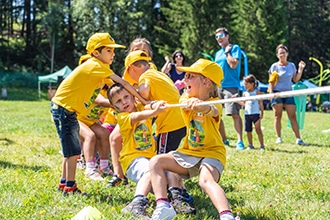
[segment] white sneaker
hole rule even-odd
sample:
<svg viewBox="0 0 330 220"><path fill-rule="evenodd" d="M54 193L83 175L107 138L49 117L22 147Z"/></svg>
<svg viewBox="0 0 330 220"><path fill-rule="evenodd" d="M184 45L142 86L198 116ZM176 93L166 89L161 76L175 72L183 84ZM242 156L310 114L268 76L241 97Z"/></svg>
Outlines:
<svg viewBox="0 0 330 220"><path fill-rule="evenodd" d="M171 220L175 217L176 213L172 205L169 204L169 207L166 207L166 204L158 206L157 206L153 214L151 219L154 220Z"/></svg>
<svg viewBox="0 0 330 220"><path fill-rule="evenodd" d="M282 138L281 137L277 137L276 142L274 142L278 144L282 143Z"/></svg>
<svg viewBox="0 0 330 220"><path fill-rule="evenodd" d="M101 176L101 175L96 168L94 169L86 169L85 173L85 177L89 179L94 180L101 181L105 179Z"/></svg>
<svg viewBox="0 0 330 220"><path fill-rule="evenodd" d="M300 139L296 139L296 144L303 146L308 146L308 144L304 142L304 141Z"/></svg>

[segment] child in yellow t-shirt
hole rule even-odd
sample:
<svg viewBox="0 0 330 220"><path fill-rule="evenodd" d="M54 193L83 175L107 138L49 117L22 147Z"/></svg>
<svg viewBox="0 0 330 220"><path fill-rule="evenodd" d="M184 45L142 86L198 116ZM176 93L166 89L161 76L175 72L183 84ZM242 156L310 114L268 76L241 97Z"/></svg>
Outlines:
<svg viewBox="0 0 330 220"><path fill-rule="evenodd" d="M87 43L87 51L92 57L74 69L72 73L68 77L64 79L57 90L55 95L52 99L51 107L51 111L56 128L61 141L62 150L64 157L62 165L62 176L60 180L59 188L64 194L80 192L75 181L76 167L77 159L81 152L79 133L79 125L77 119L77 114L83 113L95 100L101 89L101 84L102 80L108 78L123 85L127 90L146 104L145 100L141 97L131 85L115 74L109 67L112 62L115 55L114 48L122 48L126 47L115 43L114 39L107 33L96 33L90 37Z"/></svg>
<svg viewBox="0 0 330 220"><path fill-rule="evenodd" d="M199 59L189 67L177 67L178 70L186 72L185 78L186 90L179 101L187 106L181 110L187 130L187 135L182 146L178 149L167 154L157 155L150 160L150 168L152 187L155 194L157 205L152 219L163 219L166 215L168 219L172 219L176 214L173 207L169 202L167 196L165 170L177 173L182 177L187 179L195 176L199 176L199 184L204 192L210 197L212 202L218 211L221 219L234 220L234 218L223 190L218 183L224 168L226 160L226 151L219 132L219 125L221 118L222 107L221 104L217 104L199 105L200 102L218 100L218 88L219 84L223 78L223 72L219 65L214 62L204 59Z"/></svg>
<svg viewBox="0 0 330 220"><path fill-rule="evenodd" d="M106 128L102 126L100 121L103 114L108 111L110 104L106 94L107 89L109 88L108 85L103 83L104 85L102 89L96 99L93 103L85 112L81 114L77 114L77 118L79 123L80 131L80 138L81 136L83 154L86 161L85 177L94 180L103 180L103 177L112 175L113 172L109 163L110 147L109 139L110 131ZM99 165L96 169L96 152L100 153L99 154Z"/></svg>
<svg viewBox="0 0 330 220"><path fill-rule="evenodd" d="M111 157L113 166L114 174L108 185L109 187L113 187L118 185L123 182L124 182L125 185L127 183L127 179L124 175L119 162L119 153L121 149L122 143L122 138L120 133L119 132L119 126L116 126L111 133L110 138ZM146 38L138 37L137 36L130 44L128 49L128 53L133 52L131 51L141 50L147 53L150 58L152 59L153 55L152 48L150 43ZM127 74L123 76L124 80L128 81L132 86L137 87L138 87L138 82L134 80ZM149 65L150 63L150 68L157 70L157 69L156 65L152 62L150 60Z"/></svg>
<svg viewBox="0 0 330 220"><path fill-rule="evenodd" d="M123 140L123 147L121 151L119 160L123 170L128 179L137 183L135 194L133 201L124 208L122 210L123 213L131 213L138 217L146 216L146 206L148 202L148 198L146 197L151 190L151 186L149 168L149 161L156 153L156 147L152 132L152 118L165 111L165 108L161 107L165 105L165 101L160 101L153 106L154 110L142 110L145 108L141 105L136 105L134 97L120 84L113 84L108 91L108 97L111 104L118 112L117 120Z"/></svg>
<svg viewBox="0 0 330 220"><path fill-rule="evenodd" d="M179 103L180 95L172 80L165 74L150 68L149 62L150 58L144 51L138 50L130 53L128 55L125 59L125 66L126 70L124 75L128 75L139 83L139 92L145 99L150 101L149 105L145 106L148 108L153 109L153 105L159 100L163 100L170 104ZM179 147L181 140L186 136L186 128L179 108L169 108L166 112L159 114L155 121L156 128L155 131L157 138L157 154L163 154L175 150ZM181 178L176 174L172 173L168 173L167 177L171 183L176 182L180 183L179 187L174 187L169 183L169 197L171 201L175 206L176 211L182 213L194 213L195 211L193 198L188 194Z"/></svg>

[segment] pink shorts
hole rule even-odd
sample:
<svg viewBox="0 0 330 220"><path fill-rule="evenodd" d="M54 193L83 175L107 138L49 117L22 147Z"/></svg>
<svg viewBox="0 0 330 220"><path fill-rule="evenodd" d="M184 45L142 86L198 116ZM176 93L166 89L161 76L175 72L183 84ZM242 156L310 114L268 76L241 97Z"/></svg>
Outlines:
<svg viewBox="0 0 330 220"><path fill-rule="evenodd" d="M110 134L111 134L114 129L116 125L110 124L102 124L103 127L109 130Z"/></svg>

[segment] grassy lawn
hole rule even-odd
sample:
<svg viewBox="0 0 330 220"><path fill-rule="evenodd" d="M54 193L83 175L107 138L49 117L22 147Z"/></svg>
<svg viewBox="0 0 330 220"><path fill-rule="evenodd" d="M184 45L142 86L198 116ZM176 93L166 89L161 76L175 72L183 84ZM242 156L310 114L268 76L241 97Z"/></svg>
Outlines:
<svg viewBox="0 0 330 220"><path fill-rule="evenodd" d="M226 192L229 202L234 213L240 212L241 219L330 219L330 134L322 131L330 129L330 114L310 112L306 113L305 127L301 132L304 141L310 144L307 148L295 145L295 140L292 130L288 128L286 114L283 115L282 125L283 143L279 145L275 143L275 136L272 111L266 111L262 122L266 151L252 150L236 151L234 145L236 139L231 118L223 116L227 133L233 147L227 147L227 166L220 182ZM77 181L81 190L91 192L91 197L76 196L64 197L57 191L58 180L60 176L62 156L59 152L60 146L58 138L50 117L49 108L49 101L0 101L0 219L70 219L84 207L90 205L97 208L103 215L105 219L127 219L131 218L120 214L120 210L132 199L134 192L134 183L129 187L105 188L106 182L95 182L84 179L83 170L77 170ZM185 183L190 193L193 193L196 204L197 214L193 216L178 215L175 219L218 219L218 215L216 210L205 193L200 190L197 179L193 178ZM154 195L148 195L151 201L147 211L151 214L155 206ZM254 139L255 146L259 146L255 132Z"/></svg>

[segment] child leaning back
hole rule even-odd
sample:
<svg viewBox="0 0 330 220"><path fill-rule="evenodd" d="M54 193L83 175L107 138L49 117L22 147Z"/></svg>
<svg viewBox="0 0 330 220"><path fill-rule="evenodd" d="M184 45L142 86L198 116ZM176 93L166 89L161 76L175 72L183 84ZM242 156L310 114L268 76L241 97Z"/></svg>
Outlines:
<svg viewBox="0 0 330 220"><path fill-rule="evenodd" d="M222 108L221 104L217 104L199 105L201 102L219 100L218 89L219 84L223 78L223 72L219 65L214 62L204 59L199 59L189 67L178 67L179 70L186 72L185 78L186 90L180 99L180 103L185 103L185 107L182 110L183 117L187 128L187 134L182 147L167 154L157 155L150 160L150 167L152 187L154 191L157 205L152 217L152 219L173 219L176 214L172 206L168 201L166 191L166 170L177 173L183 178L188 179L199 175L199 184L202 190L207 194L218 211L220 219L233 220L234 218L230 208L224 191L218 183L224 168L226 161L226 150L223 143L218 129L221 117Z"/></svg>

